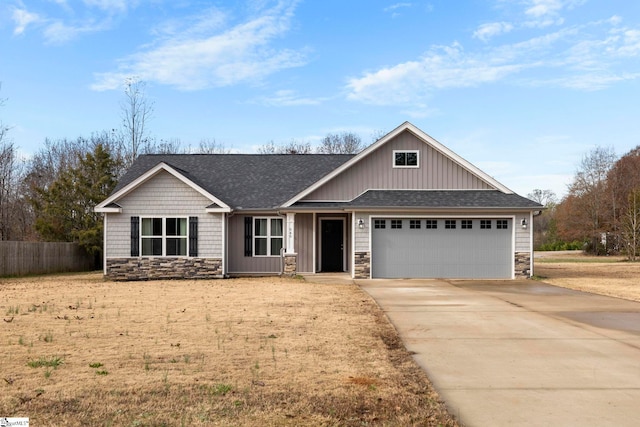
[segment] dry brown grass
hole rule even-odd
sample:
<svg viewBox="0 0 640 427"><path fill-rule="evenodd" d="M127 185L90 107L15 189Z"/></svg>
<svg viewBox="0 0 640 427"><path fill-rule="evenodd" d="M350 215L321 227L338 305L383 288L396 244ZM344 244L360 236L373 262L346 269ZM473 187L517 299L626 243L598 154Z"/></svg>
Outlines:
<svg viewBox="0 0 640 427"><path fill-rule="evenodd" d="M536 254L535 274L545 282L558 286L604 295L617 297L640 302L640 262L626 262L623 257L598 257L585 255L580 252L568 253L548 253Z"/></svg>
<svg viewBox="0 0 640 427"><path fill-rule="evenodd" d="M373 301L355 285L319 285L293 279L264 278L205 281L166 281L119 283L104 281L99 273L0 280L0 310L4 320L0 325L0 416L29 417L33 425L102 425L125 426L160 425L249 425L272 426L307 425L447 425L456 425L424 375L402 345L395 331ZM27 365L57 361L61 365L33 367Z"/></svg>

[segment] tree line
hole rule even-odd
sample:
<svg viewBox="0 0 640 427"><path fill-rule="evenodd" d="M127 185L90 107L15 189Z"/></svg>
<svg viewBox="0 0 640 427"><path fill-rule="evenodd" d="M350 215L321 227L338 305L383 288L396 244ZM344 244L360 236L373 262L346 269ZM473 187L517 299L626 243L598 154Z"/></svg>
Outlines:
<svg viewBox="0 0 640 427"><path fill-rule="evenodd" d="M613 148L598 146L583 156L565 197L559 203L552 191L546 190L536 190L527 197L539 202L548 208L539 216L535 218L534 230L534 241L537 249L582 249L595 255L624 254L631 260L636 260L640 255L640 145L620 157L616 156Z"/></svg>
<svg viewBox="0 0 640 427"><path fill-rule="evenodd" d="M21 157L18 148L9 137L11 129L0 120L0 240L77 242L100 263L102 257L103 229L102 215L94 212L93 208L113 191L119 179L138 156L144 154L174 154L185 153L224 154L233 151L213 139L204 139L196 146L185 145L178 139L158 140L150 136L149 125L155 106L145 98L145 82L135 79L125 81L123 99L120 105L121 124L119 128L96 132L87 137L52 139L47 138L36 152L28 158ZM357 153L365 147L359 136L350 132L328 134L315 149L310 143L293 140L285 144L266 143L257 151L264 154ZM0 107L6 107L6 99L0 99Z"/></svg>

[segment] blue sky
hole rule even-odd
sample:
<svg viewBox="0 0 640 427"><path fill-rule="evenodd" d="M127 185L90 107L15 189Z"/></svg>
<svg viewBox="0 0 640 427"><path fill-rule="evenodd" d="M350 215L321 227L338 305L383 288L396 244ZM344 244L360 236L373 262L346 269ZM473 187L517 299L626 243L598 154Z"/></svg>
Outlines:
<svg viewBox="0 0 640 427"><path fill-rule="evenodd" d="M535 188L550 189L563 196L582 156L597 146L612 146L619 156L640 144L640 2L633 0L436 0L421 1L272 0L234 1L177 0L3 0L0 6L0 98L7 98L0 119L12 128L9 135L25 154L36 152L46 138L73 138L119 127L124 80L133 75L146 82L147 99L154 103L154 113L147 126L156 139L179 139L186 145L197 146L201 139L212 139L237 152L252 152L267 142L286 143L293 139L314 144L329 132L353 131L366 142L408 120L521 195L525 195Z"/></svg>

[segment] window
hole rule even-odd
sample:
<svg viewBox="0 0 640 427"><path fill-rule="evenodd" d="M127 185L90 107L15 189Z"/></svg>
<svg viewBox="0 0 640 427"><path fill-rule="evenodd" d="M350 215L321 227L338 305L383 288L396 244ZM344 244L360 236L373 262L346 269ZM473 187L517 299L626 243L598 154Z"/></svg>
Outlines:
<svg viewBox="0 0 640 427"><path fill-rule="evenodd" d="M283 245L284 236L283 231L283 222L282 218L277 218L268 217L264 218L254 218L254 256L279 256Z"/></svg>
<svg viewBox="0 0 640 427"><path fill-rule="evenodd" d="M391 220L391 229L402 229L402 220Z"/></svg>
<svg viewBox="0 0 640 427"><path fill-rule="evenodd" d="M445 220L445 229L456 229L456 220Z"/></svg>
<svg viewBox="0 0 640 427"><path fill-rule="evenodd" d="M491 229L492 227L492 221L490 220L481 220L480 223L480 228L483 229Z"/></svg>
<svg viewBox="0 0 640 427"><path fill-rule="evenodd" d="M428 229L437 229L437 220L429 219L426 220L425 228Z"/></svg>
<svg viewBox="0 0 640 427"><path fill-rule="evenodd" d="M410 229L420 229L421 227L421 220L410 220L410 225L409 223Z"/></svg>
<svg viewBox="0 0 640 427"><path fill-rule="evenodd" d="M142 256L187 256L188 238L187 218L141 218L141 240Z"/></svg>
<svg viewBox="0 0 640 427"><path fill-rule="evenodd" d="M505 219L501 220L496 220L496 228L499 229L508 229L508 221Z"/></svg>
<svg viewBox="0 0 640 427"><path fill-rule="evenodd" d="M464 229L472 229L472 220L461 220L461 228Z"/></svg>
<svg viewBox="0 0 640 427"><path fill-rule="evenodd" d="M419 153L417 150L407 151L397 151L393 150L393 166L400 168L415 168L419 167Z"/></svg>
<svg viewBox="0 0 640 427"><path fill-rule="evenodd" d="M386 220L382 219L375 219L374 222L374 228L377 229L385 229L386 227Z"/></svg>

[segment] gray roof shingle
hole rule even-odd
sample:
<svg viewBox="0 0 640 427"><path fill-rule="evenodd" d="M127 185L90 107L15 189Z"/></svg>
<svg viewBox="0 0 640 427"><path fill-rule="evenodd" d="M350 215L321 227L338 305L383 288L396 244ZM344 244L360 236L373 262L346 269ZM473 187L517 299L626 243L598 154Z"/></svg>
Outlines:
<svg viewBox="0 0 640 427"><path fill-rule="evenodd" d="M118 191L160 163L164 162L207 191L234 209L271 209L279 206L339 166L353 157L353 155L322 154L289 155L223 154L177 154L173 155L143 155L139 157L120 180L114 192Z"/></svg>
<svg viewBox="0 0 640 427"><path fill-rule="evenodd" d="M352 201L344 202L331 202L327 203L317 202L297 202L292 207L307 208L345 208L349 207L362 208L391 208L395 207L440 209L459 208L493 208L542 209L542 205L531 200L513 193L509 194L496 190L368 190Z"/></svg>

